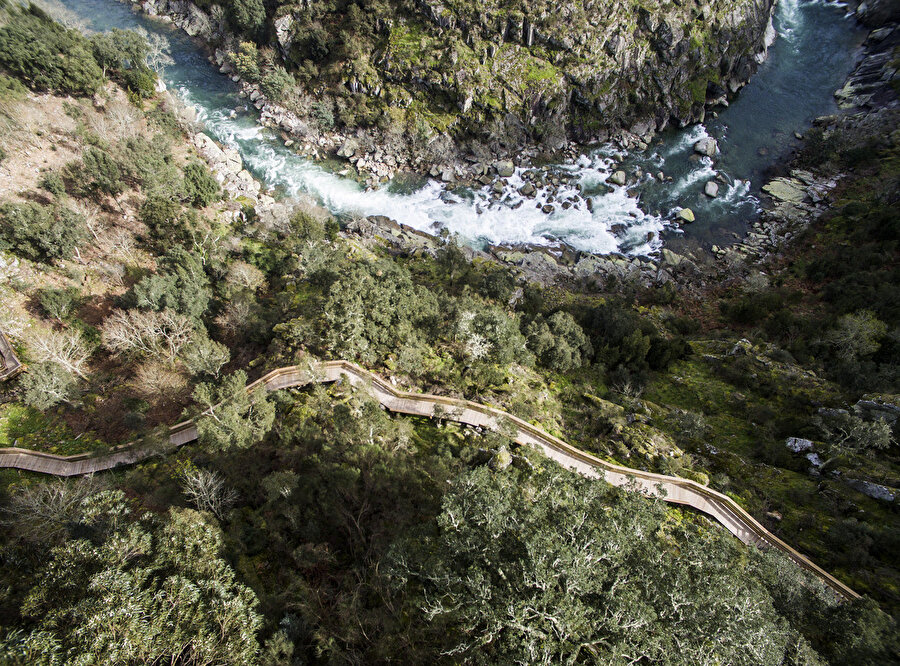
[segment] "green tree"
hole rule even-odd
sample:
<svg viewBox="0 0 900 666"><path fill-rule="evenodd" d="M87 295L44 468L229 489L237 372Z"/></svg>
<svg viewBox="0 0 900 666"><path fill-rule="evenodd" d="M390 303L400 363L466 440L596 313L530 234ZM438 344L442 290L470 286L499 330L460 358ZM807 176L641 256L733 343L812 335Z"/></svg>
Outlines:
<svg viewBox="0 0 900 666"><path fill-rule="evenodd" d="M592 351L591 345L580 326L567 312L559 311L547 318L539 317L530 323L526 331L529 349L534 352L542 365L557 372L565 372L582 366L589 358Z"/></svg>
<svg viewBox="0 0 900 666"><path fill-rule="evenodd" d="M294 87L295 83L293 76L282 67L276 66L262 77L260 84L262 91L270 100L276 101L282 101L288 92Z"/></svg>
<svg viewBox="0 0 900 666"><path fill-rule="evenodd" d="M147 225L156 236L171 237L179 223L182 212L182 205L169 194L155 190L150 192L142 203L139 210L139 216L142 222Z"/></svg>
<svg viewBox="0 0 900 666"><path fill-rule="evenodd" d="M219 185L206 165L197 161L192 161L185 166L182 187L183 195L194 207L205 207L220 198L220 190Z"/></svg>
<svg viewBox="0 0 900 666"><path fill-rule="evenodd" d="M856 313L845 315L840 318L835 327L827 332L825 338L826 343L833 347L842 357L848 360L853 360L873 354L880 348L880 341L887 332L887 325L878 319L871 311L863 310Z"/></svg>
<svg viewBox="0 0 900 666"><path fill-rule="evenodd" d="M223 545L222 533L201 514L189 509L173 509L159 517L134 513L121 491L103 491L84 498L70 530L81 535L49 550L31 583L20 612L30 628L25 633L14 634L0 643L0 658L18 658L19 663L93 663L256 664L259 648L256 635L261 623L254 592L235 581L234 573L220 555Z"/></svg>
<svg viewBox="0 0 900 666"><path fill-rule="evenodd" d="M35 261L49 261L68 258L87 234L84 217L63 206L45 207L32 202L20 203L7 203L0 205L0 249L6 249Z"/></svg>
<svg viewBox="0 0 900 666"><path fill-rule="evenodd" d="M259 55L258 50L255 44L251 42L240 42L237 53L231 53L230 56L235 68L240 76L244 79L250 82L255 82L259 80L261 72L259 65Z"/></svg>
<svg viewBox="0 0 900 666"><path fill-rule="evenodd" d="M60 289L50 287L42 289L39 293L39 300L42 310L59 321L61 323L79 304L81 297L80 289L76 287L71 287Z"/></svg>
<svg viewBox="0 0 900 666"><path fill-rule="evenodd" d="M637 656L648 663L784 664L799 646L819 664L807 642L777 613L766 590L752 574L740 549L725 534L666 523L663 508L638 494L577 476L540 461L533 472L511 466L500 474L483 465L453 481L433 531L406 541L395 549L391 574L397 587L408 592L408 612L422 612L422 640L436 643L441 653L465 663L627 663Z"/></svg>
<svg viewBox="0 0 900 666"><path fill-rule="evenodd" d="M529 366L534 361L526 346L526 341L520 330L517 318L494 306L482 304L472 299L462 299L456 305L456 324L453 336L462 347L463 353L467 360L504 366L514 362Z"/></svg>
<svg viewBox="0 0 900 666"><path fill-rule="evenodd" d="M178 177L178 172L175 166L169 142L163 135L155 132L149 139L142 135L128 138L118 144L116 155L125 180L155 194L164 193L170 196L174 194Z"/></svg>
<svg viewBox="0 0 900 666"><path fill-rule="evenodd" d="M184 361L189 371L194 375L200 377L218 377L222 366L230 360L230 354L226 346L204 336L198 338L184 349L183 353Z"/></svg>
<svg viewBox="0 0 900 666"><path fill-rule="evenodd" d="M45 411L61 403L70 401L75 394L76 382L72 374L56 363L44 362L31 365L28 372L22 376L21 385L24 392L24 403L39 410Z"/></svg>
<svg viewBox="0 0 900 666"><path fill-rule="evenodd" d="M834 458L852 452L857 452L888 449L894 441L891 426L883 420L867 421L852 414L842 411L836 410L814 417L813 423L818 429L826 445L830 456Z"/></svg>
<svg viewBox="0 0 900 666"><path fill-rule="evenodd" d="M212 449L222 451L246 448L258 442L267 434L275 420L275 406L264 387L258 387L252 391L247 392L246 373L239 371L222 378L215 384L199 384L194 391L193 398L204 411L196 419L200 442Z"/></svg>
<svg viewBox="0 0 900 666"><path fill-rule="evenodd" d="M95 60L100 66L105 77L108 71L118 72L138 68L146 68L146 60L148 53L148 46L146 40L135 31L118 29L114 28L110 31L93 35L90 40Z"/></svg>
<svg viewBox="0 0 900 666"><path fill-rule="evenodd" d="M50 90L82 96L92 95L99 91L104 82L103 74L92 54L89 41L77 31L65 28L51 19L43 10L32 4L25 8L17 9L9 5L6 10L8 17L5 24L0 28L0 68L21 79L30 87L37 90Z"/></svg>
<svg viewBox="0 0 900 666"><path fill-rule="evenodd" d="M57 199L62 199L66 194L65 185L61 176L58 172L46 172L40 179L37 186L47 191Z"/></svg>
<svg viewBox="0 0 900 666"><path fill-rule="evenodd" d="M257 34L263 26L266 19L266 14L265 7L262 0L231 0L231 14L233 22L239 29L243 33L251 37Z"/></svg>
<svg viewBox="0 0 900 666"><path fill-rule="evenodd" d="M73 183L77 192L82 196L110 195L114 198L124 190L125 185L121 168L115 158L107 152L95 146L89 146L85 152L81 162L71 162L65 166L66 177Z"/></svg>
<svg viewBox="0 0 900 666"><path fill-rule="evenodd" d="M168 251L159 262L157 273L144 278L133 287L131 294L133 301L137 307L160 311L170 309L185 315L198 322L207 310L211 296L209 280L205 272L201 258L195 254L177 245Z"/></svg>
<svg viewBox="0 0 900 666"><path fill-rule="evenodd" d="M336 356L356 358L368 362L375 362L397 348L416 344L426 329L433 324L438 311L436 297L426 289L413 284L408 273L389 261L369 262L351 264L331 286L321 322L323 345Z"/></svg>

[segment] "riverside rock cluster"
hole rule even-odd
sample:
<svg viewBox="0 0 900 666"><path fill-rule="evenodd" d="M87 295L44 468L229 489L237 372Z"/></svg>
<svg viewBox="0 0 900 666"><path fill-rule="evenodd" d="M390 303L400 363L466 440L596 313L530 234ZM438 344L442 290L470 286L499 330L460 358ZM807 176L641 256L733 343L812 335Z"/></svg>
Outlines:
<svg viewBox="0 0 900 666"><path fill-rule="evenodd" d="M265 123L282 128L299 149L313 156L335 155L352 161L359 172L378 181L399 170L450 173L455 181L474 180L473 163L511 157L524 166L544 151L563 154L579 143L615 141L624 148L636 147L673 122L681 125L704 120L707 106L723 101L747 82L765 53L770 35L773 0L706 0L702 2L636 2L629 0L563 5L541 1L511 5L494 0L476 4L463 0L383 3L391 10L368 18L375 28L346 33L364 46L352 61L335 53L344 37L318 36L336 48L310 49L310 26L317 21L341 28L345 17L320 0L269 7L263 33L255 37L260 48L273 46L268 55L297 76L298 89L315 97L317 113L336 117L330 128L310 118L309 109L289 98L275 104L256 83L240 76L234 55L249 37L236 28L230 13L217 4L201 7L185 0L146 0L138 5L145 13L171 20L189 34L206 40L223 72L243 81L245 93L262 114ZM319 74L307 81L301 72L310 62ZM367 109L365 114L344 112L350 106Z"/></svg>

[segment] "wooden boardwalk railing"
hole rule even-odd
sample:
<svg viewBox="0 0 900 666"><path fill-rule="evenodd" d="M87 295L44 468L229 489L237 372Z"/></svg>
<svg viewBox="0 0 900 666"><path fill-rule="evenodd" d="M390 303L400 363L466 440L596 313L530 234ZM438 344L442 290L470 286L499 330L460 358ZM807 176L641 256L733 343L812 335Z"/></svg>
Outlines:
<svg viewBox="0 0 900 666"><path fill-rule="evenodd" d="M387 409L395 413L440 418L473 426L496 428L502 423L512 424L516 431L514 439L517 443L538 448L561 465L588 477L602 479L616 486L626 486L675 504L687 505L712 517L743 542L763 548L778 548L798 565L817 576L840 597L848 600L858 598L857 593L770 532L728 496L690 480L646 472L609 463L578 449L537 427L501 410L473 402L435 395L411 393L399 390L378 376L346 360L321 363L314 372L295 365L274 370L246 387L248 392L262 385L270 391L302 386L315 382L332 382L346 380L368 392ZM59 456L12 448L0 449L0 466L63 476L82 475L136 463L156 451L139 443L124 445L102 455ZM197 440L197 429L192 421L185 421L170 428L169 443L173 446L180 446Z"/></svg>
<svg viewBox="0 0 900 666"><path fill-rule="evenodd" d="M12 347L4 333L0 330L0 380L4 380L13 376L22 370L23 366L16 355Z"/></svg>

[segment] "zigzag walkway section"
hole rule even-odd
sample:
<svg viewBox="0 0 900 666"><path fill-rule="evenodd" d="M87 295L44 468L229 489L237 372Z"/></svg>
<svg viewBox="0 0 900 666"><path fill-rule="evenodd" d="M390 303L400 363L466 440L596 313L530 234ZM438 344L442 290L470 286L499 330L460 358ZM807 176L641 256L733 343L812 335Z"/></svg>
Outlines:
<svg viewBox="0 0 900 666"><path fill-rule="evenodd" d="M321 363L313 372L295 365L274 370L246 387L249 392L261 386L271 391L303 386L316 382L346 381L368 392L388 410L394 413L444 419L472 426L495 429L502 425L512 425L516 432L514 439L517 444L536 447L563 466L587 477L602 479L613 485L627 487L671 503L689 506L713 518L744 543L766 549L775 548L783 552L800 567L816 575L841 598L851 600L860 597L857 593L770 532L729 497L690 480L646 472L609 463L576 448L540 428L504 411L477 403L447 397L401 391L376 375L346 360ZM14 448L0 449L0 468L14 468L66 477L94 473L136 463L158 451L136 442L124 445L102 455L84 454L66 457ZM170 428L169 443L176 447L196 441L199 435L193 421L185 421Z"/></svg>

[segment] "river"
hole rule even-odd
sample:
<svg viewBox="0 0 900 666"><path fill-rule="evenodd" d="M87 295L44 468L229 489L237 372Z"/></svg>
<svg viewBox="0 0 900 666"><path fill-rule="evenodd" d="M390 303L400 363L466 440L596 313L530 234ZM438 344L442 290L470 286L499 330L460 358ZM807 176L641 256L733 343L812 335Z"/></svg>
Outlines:
<svg viewBox="0 0 900 666"><path fill-rule="evenodd" d="M167 35L175 63L162 72L166 85L196 109L210 136L239 150L248 169L268 187L288 195L309 194L336 214L384 215L429 233L445 227L473 244L528 244L552 246L562 243L587 252L650 254L681 235L695 243L726 245L744 233L760 212L757 196L764 171L798 144L794 133L806 131L813 118L836 111L833 92L842 86L864 34L846 14L845 5L817 0L780 0L774 20L777 36L758 72L727 108L721 108L704 123L658 135L647 150L622 157L606 146L585 153L577 162L553 167L573 174L586 193L593 193L593 212L582 201L564 210L558 203L577 194L574 188L563 186L556 195L556 211L549 216L539 209L550 193L540 191L536 199L524 199L516 191L524 182L517 171L500 200L492 199L490 189L447 192L436 180L422 180L415 188L397 183L366 192L358 183L290 151L275 133L260 126L254 109L244 110L247 101L238 98L236 85L209 63L201 46L182 32L134 12L130 6L111 0L62 0L66 11L90 31L141 27ZM605 184L618 159L629 174L639 167L645 175L639 182L622 188ZM713 159L693 155L693 144L705 135L717 138L721 152ZM698 221L681 229L670 221L680 207L692 208ZM713 200L702 194L705 183L715 177L720 181L720 195ZM654 176L661 171L673 181L661 182Z"/></svg>

